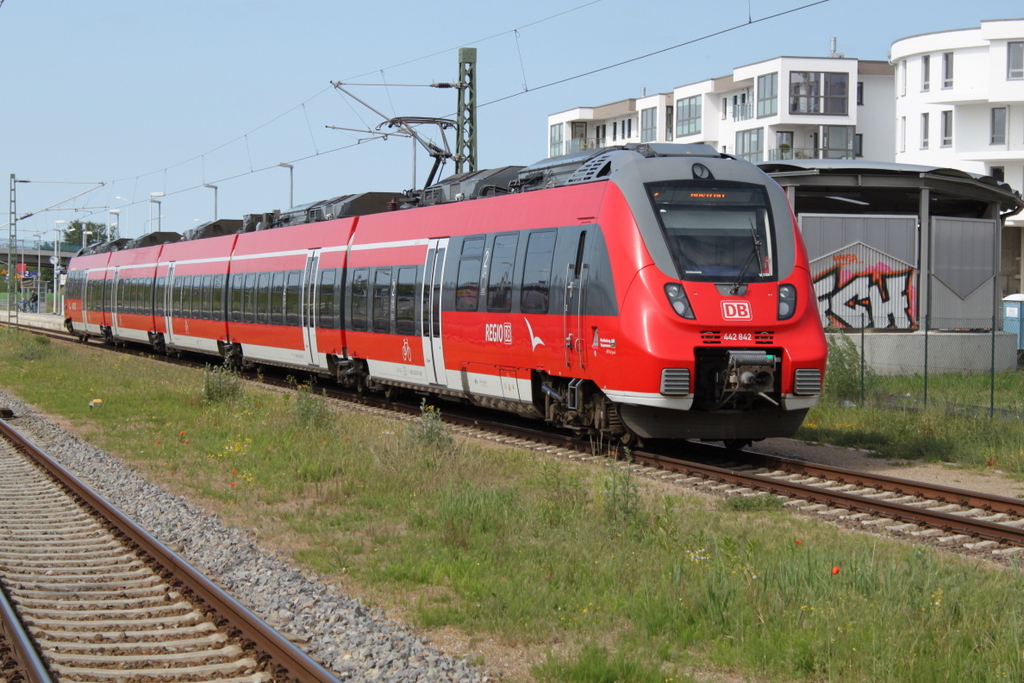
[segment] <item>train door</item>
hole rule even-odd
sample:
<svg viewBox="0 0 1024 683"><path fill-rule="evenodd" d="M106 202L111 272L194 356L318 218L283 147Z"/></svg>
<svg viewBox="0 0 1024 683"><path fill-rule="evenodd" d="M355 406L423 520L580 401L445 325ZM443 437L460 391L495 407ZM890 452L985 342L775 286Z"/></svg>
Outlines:
<svg viewBox="0 0 1024 683"><path fill-rule="evenodd" d="M581 370L585 368L586 323L584 317L584 312L587 278L589 268L586 262L587 229L580 231L573 260L567 264L566 269L563 303L563 330L565 363L567 367Z"/></svg>
<svg viewBox="0 0 1024 683"><path fill-rule="evenodd" d="M163 307L165 319L165 343L172 346L175 342L172 321L174 312L172 305L174 299L173 294L175 287L174 273L175 265L173 262L169 264L166 277L166 286L163 293L164 295Z"/></svg>
<svg viewBox="0 0 1024 683"><path fill-rule="evenodd" d="M423 345L425 375L429 384L447 386L447 377L445 369L441 330L441 299L445 259L448 246L449 238L429 239L422 286L421 330Z"/></svg>
<svg viewBox="0 0 1024 683"><path fill-rule="evenodd" d="M316 299L316 282L320 249L309 250L302 279L301 288L302 296L300 325L302 326L304 343L306 350L306 362L318 366L316 326L316 311L314 303ZM293 285L292 281L293 273L289 273L289 277L286 287L290 294Z"/></svg>

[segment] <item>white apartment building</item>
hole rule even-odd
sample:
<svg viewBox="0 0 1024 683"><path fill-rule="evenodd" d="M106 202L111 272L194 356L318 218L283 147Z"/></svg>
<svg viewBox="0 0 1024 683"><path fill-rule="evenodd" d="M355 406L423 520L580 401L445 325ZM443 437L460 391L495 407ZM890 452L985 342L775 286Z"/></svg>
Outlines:
<svg viewBox="0 0 1024 683"><path fill-rule="evenodd" d="M896 162L956 168L971 173L988 175L1007 183L1018 192L1024 189L1024 19L983 21L979 28L946 31L907 37L893 43L890 55L896 70Z"/></svg>
<svg viewBox="0 0 1024 683"><path fill-rule="evenodd" d="M677 87L671 92L618 101L598 107L580 107L549 116L549 157L559 156L584 150L628 143L655 142L707 143L724 152L755 162L789 159L833 158L837 159L863 157L878 161L892 162L895 113L893 98L894 69L889 63L834 57L780 57L736 68L731 75Z"/></svg>

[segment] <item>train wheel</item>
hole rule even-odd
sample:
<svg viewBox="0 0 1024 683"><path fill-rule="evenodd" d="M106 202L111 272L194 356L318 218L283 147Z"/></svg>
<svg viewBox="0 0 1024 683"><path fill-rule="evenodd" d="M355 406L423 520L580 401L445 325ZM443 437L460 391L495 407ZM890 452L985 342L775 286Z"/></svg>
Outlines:
<svg viewBox="0 0 1024 683"><path fill-rule="evenodd" d="M642 446L642 441L639 436L628 430L619 436L619 442L621 446L625 448L634 449Z"/></svg>
<svg viewBox="0 0 1024 683"><path fill-rule="evenodd" d="M385 399L389 402L396 400L401 394L401 388L389 385L384 388L383 393Z"/></svg>

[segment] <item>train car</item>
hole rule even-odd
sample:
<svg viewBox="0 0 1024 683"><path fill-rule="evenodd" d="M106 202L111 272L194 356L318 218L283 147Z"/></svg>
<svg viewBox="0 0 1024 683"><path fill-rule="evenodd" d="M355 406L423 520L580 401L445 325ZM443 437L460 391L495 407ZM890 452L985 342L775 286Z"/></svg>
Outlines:
<svg viewBox="0 0 1024 683"><path fill-rule="evenodd" d="M225 277L219 289L211 278L209 326L195 329L193 348L241 362L267 362L329 374L344 384L368 390L411 390L518 413L580 432L613 437L628 444L643 439L680 438L723 440L732 447L767 437L792 435L821 392L826 350L803 245L783 190L756 167L701 145L628 145L547 160L534 165L455 175L400 203L393 197L351 213L309 209L279 218L280 227L237 234L229 249L217 246L216 269L192 277ZM97 334L88 297L82 319L71 298L67 324L89 336ZM161 264L175 248L209 253L209 247L165 246ZM90 272L101 267L93 255L81 257L81 266ZM169 320L172 331L179 316L175 308Z"/></svg>

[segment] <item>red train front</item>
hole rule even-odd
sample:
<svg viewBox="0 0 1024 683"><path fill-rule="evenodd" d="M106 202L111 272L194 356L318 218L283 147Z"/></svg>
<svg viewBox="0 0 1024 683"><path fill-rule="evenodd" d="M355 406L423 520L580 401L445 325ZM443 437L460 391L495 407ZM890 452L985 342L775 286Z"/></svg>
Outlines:
<svg viewBox="0 0 1024 683"><path fill-rule="evenodd" d="M766 437L792 435L820 393L826 350L803 247L782 189L753 165L695 145L645 145L610 148L538 164L452 176L415 198L417 207L395 210L395 197L368 202L342 197L277 217L274 229L214 238L166 245L143 258L92 253L73 260L71 282L115 281L76 288L66 297L68 325L78 334L136 339L144 332L155 346L218 353L236 362L279 364L329 374L348 385L380 390L416 390L543 419L555 425L632 442L640 438L696 438L738 444ZM140 292L130 302L120 301L120 259Z"/></svg>

